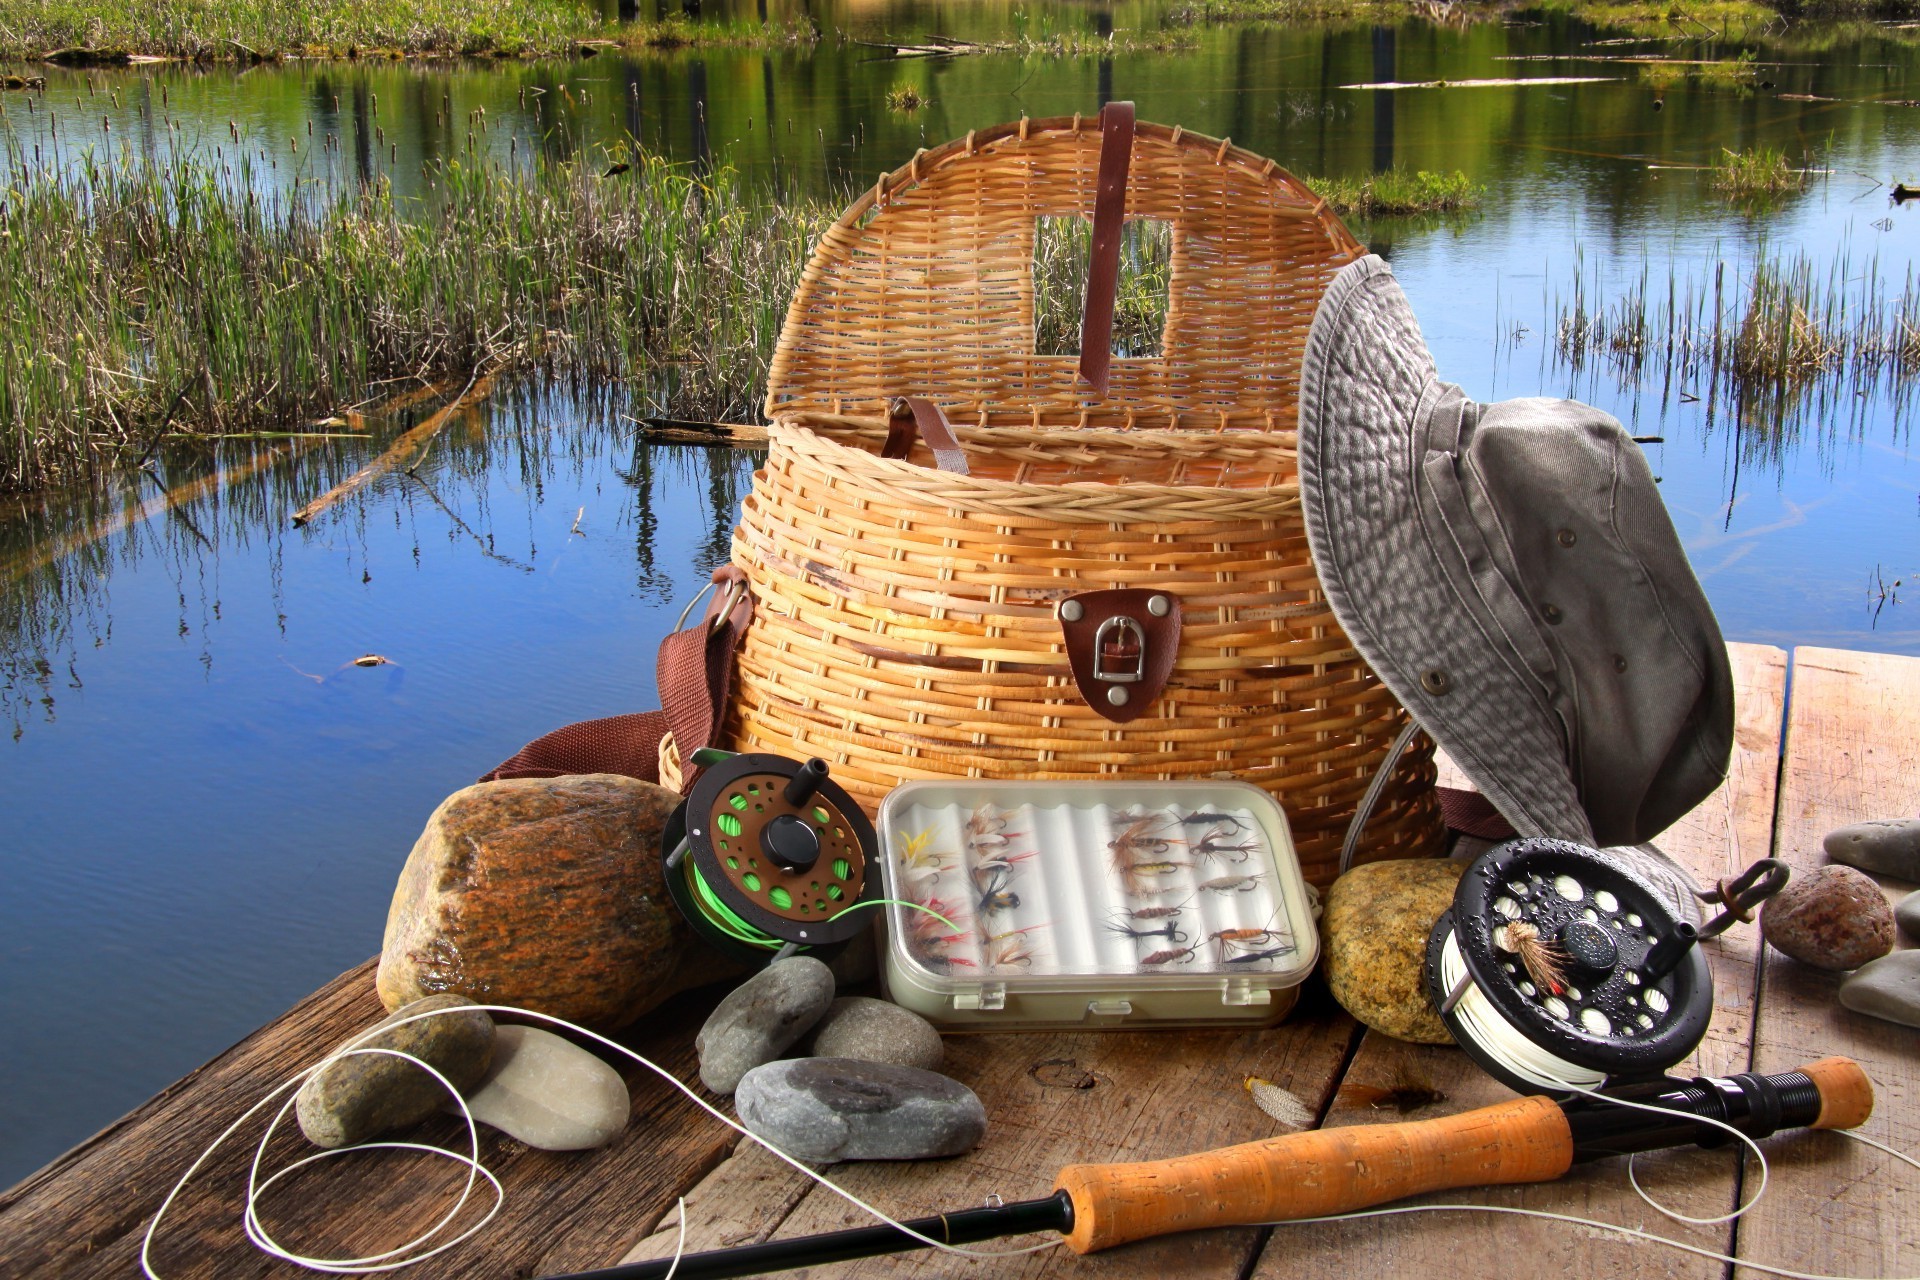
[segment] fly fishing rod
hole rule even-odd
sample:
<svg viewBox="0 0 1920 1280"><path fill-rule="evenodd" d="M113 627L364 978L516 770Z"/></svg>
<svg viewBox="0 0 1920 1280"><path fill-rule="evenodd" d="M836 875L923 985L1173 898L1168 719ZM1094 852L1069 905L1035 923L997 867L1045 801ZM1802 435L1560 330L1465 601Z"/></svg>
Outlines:
<svg viewBox="0 0 1920 1280"><path fill-rule="evenodd" d="M1304 1132L1156 1162L1066 1166L1048 1197L914 1219L903 1225L929 1238L955 1245L1039 1231L1058 1231L1072 1250L1083 1254L1146 1238L1205 1228L1269 1223L1339 1214L1426 1192L1465 1187L1551 1181L1565 1175L1574 1163L1677 1146L1719 1147L1732 1139L1714 1120L1756 1139L1791 1128L1848 1129L1864 1123L1873 1107L1872 1083L1850 1058L1827 1058L1791 1072L1645 1081L1563 1101L1537 1095L1438 1119ZM552 1280L661 1280L672 1270L677 1280L709 1280L774 1272L928 1247L895 1226L875 1226L687 1255L675 1261L665 1258L548 1278Z"/></svg>

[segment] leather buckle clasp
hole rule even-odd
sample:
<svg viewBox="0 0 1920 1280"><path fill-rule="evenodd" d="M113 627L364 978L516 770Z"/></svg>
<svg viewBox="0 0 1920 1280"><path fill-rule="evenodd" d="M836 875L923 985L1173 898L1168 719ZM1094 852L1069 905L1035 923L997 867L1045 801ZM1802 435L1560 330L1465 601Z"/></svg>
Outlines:
<svg viewBox="0 0 1920 1280"><path fill-rule="evenodd" d="M1112 722L1125 723L1149 712L1161 696L1173 668L1179 642L1181 615L1179 599L1167 591L1132 588L1079 593L1060 601L1056 610L1070 667L1081 696L1094 711Z"/></svg>
<svg viewBox="0 0 1920 1280"><path fill-rule="evenodd" d="M1094 665L1091 678L1106 683L1137 683L1145 678L1148 644L1145 632L1137 622L1125 616L1116 615L1108 618L1099 625L1094 638ZM1131 662L1130 670L1124 665Z"/></svg>

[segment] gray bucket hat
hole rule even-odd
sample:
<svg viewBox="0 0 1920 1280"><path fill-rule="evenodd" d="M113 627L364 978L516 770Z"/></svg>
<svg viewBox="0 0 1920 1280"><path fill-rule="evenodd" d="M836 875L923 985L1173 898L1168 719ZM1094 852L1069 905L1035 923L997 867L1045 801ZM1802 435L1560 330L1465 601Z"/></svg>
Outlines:
<svg viewBox="0 0 1920 1280"><path fill-rule="evenodd" d="M1601 846L1637 844L1652 838L1709 794L1725 777L1734 730L1731 671L1722 637L1640 450L1615 418L1574 401L1534 398L1482 405L1440 380L1406 298L1383 259L1368 255L1339 271L1319 305L1304 354L1299 421L1299 478L1310 545L1327 601L1364 660L1518 832Z"/></svg>

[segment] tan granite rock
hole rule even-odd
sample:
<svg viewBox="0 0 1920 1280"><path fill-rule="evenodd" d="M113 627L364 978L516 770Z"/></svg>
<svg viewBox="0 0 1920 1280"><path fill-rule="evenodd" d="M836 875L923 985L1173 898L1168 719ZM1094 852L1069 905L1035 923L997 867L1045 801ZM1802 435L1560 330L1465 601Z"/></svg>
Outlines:
<svg viewBox="0 0 1920 1280"><path fill-rule="evenodd" d="M391 907L377 978L378 993L389 1010L434 992L453 992L478 1001L530 1008L603 1031L625 1026L678 990L725 974L694 936L663 887L659 851L660 831L680 799L666 788L615 774L487 782L456 792L434 812L401 873Z"/></svg>
<svg viewBox="0 0 1920 1280"><path fill-rule="evenodd" d="M1395 1038L1433 1045L1454 1042L1426 994L1423 973L1427 943L1434 923L1451 906L1458 880L1468 864L1460 860L1413 859L1372 863L1349 870L1329 890L1322 922L1324 972L1335 999L1361 1023Z"/></svg>

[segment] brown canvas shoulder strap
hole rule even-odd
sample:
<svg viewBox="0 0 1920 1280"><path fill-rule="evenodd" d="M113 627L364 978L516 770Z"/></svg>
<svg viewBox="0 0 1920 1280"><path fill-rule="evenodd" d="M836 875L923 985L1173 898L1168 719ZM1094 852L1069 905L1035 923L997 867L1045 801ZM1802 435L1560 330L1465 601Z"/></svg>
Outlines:
<svg viewBox="0 0 1920 1280"><path fill-rule="evenodd" d="M698 625L670 633L659 649L656 671L663 710L595 719L567 725L533 741L480 778L481 782L513 778L548 778L584 773L614 773L658 783L658 752L665 735L671 730L684 762L683 785L690 786L699 771L691 762L694 750L714 744L722 728L732 676L733 653L744 637L754 608L743 570L725 565L712 575L714 595Z"/></svg>

